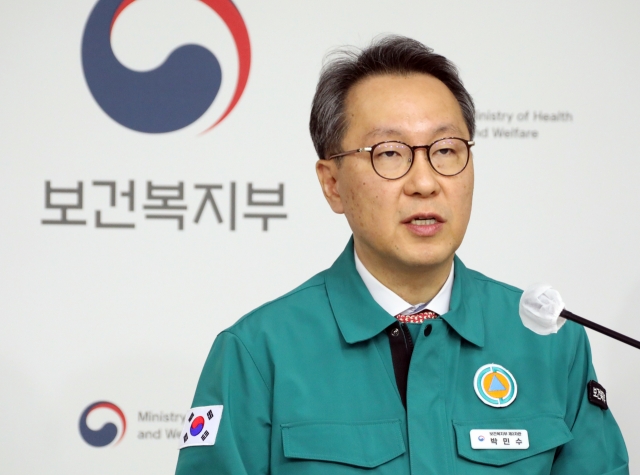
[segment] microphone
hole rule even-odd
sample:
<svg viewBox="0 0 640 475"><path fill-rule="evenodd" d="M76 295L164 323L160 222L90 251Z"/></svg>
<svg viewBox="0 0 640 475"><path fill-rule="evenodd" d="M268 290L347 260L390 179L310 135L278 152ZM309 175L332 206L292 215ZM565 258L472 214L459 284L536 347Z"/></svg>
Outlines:
<svg viewBox="0 0 640 475"><path fill-rule="evenodd" d="M526 290L522 295L519 306L519 313L524 326L536 333L542 335L556 334L568 319L572 321L634 347L640 349L640 341L634 339L576 315L565 309L565 305L558 291L547 284L535 284Z"/></svg>

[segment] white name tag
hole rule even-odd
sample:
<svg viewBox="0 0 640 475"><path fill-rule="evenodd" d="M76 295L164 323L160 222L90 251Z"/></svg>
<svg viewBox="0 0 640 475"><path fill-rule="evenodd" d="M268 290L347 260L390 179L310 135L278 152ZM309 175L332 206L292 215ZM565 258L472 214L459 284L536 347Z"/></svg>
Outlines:
<svg viewBox="0 0 640 475"><path fill-rule="evenodd" d="M529 448L529 444L528 431L519 429L475 429L470 431L471 449L491 449L514 450L521 450Z"/></svg>

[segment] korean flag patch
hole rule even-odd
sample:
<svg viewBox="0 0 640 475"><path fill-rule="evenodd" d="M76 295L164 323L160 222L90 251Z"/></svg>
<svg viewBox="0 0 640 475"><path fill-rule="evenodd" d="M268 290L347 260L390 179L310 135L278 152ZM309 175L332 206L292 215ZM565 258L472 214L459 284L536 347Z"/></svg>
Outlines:
<svg viewBox="0 0 640 475"><path fill-rule="evenodd" d="M223 405L216 405L214 406L206 406L193 408L187 413L184 426L181 434L180 449L191 446L210 446L214 445L219 427L223 410Z"/></svg>

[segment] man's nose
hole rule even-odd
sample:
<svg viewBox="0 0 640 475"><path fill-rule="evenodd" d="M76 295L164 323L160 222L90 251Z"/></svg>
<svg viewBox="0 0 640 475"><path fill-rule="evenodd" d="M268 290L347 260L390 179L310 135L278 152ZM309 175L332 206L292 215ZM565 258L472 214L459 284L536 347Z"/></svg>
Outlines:
<svg viewBox="0 0 640 475"><path fill-rule="evenodd" d="M427 196L438 192L440 188L437 178L437 174L433 169L428 159L426 147L414 149L414 161L407 177L407 181L405 185L405 193L413 195L416 194Z"/></svg>

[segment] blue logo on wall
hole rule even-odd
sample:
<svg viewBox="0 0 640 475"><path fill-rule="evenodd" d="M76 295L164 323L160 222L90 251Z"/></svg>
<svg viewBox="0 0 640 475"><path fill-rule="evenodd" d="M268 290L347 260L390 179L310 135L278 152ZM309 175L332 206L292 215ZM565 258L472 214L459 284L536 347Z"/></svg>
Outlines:
<svg viewBox="0 0 640 475"><path fill-rule="evenodd" d="M116 413L121 421L122 427L122 431L116 443L121 441L126 431L126 420L124 415L120 408L114 404L106 401L99 401L88 406L83 412L80 418L79 425L80 434L85 441L90 445L96 447L104 447L114 441L118 435L118 430L115 424L109 422L105 424L98 430L93 430L88 427L87 423L87 419L90 413L95 410L101 408L109 409Z"/></svg>
<svg viewBox="0 0 640 475"><path fill-rule="evenodd" d="M92 94L99 105L112 119L126 127L140 132L161 133L178 130L194 122L204 114L219 92L222 76L221 66L215 55L202 46L190 44L181 46L174 50L163 64L154 70L139 72L128 69L118 61L111 48L111 32L114 23L120 13L135 0L99 0L90 15L85 28L82 43L82 63L86 80ZM234 39L239 59L238 81L230 103L220 118L205 131L210 130L225 119L240 99L248 79L251 57L249 38L245 23L235 5L229 0L200 0L217 13L227 25Z"/></svg>

